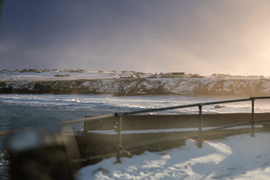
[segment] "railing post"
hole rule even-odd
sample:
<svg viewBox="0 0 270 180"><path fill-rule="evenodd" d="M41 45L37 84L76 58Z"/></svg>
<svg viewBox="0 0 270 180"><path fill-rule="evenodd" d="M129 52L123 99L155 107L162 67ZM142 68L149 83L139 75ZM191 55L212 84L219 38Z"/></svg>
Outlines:
<svg viewBox="0 0 270 180"><path fill-rule="evenodd" d="M199 135L198 139L199 137L198 142L198 147L201 148L202 146L202 137L203 139L202 135L203 137L202 126L202 105L200 104L198 105L199 109Z"/></svg>
<svg viewBox="0 0 270 180"><path fill-rule="evenodd" d="M118 122L118 138L117 153L117 162L115 163L121 163L120 158L121 155L120 152L122 148L121 139L121 135L122 121L122 116L121 114Z"/></svg>
<svg viewBox="0 0 270 180"><path fill-rule="evenodd" d="M252 105L252 110L251 125L251 137L254 137L254 126L255 122L254 111L254 104L255 98L253 97L251 97Z"/></svg>

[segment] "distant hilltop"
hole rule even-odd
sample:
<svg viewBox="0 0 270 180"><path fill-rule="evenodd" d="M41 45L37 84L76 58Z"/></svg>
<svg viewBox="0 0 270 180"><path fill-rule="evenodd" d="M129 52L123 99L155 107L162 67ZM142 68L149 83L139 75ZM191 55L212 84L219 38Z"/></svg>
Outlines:
<svg viewBox="0 0 270 180"><path fill-rule="evenodd" d="M133 71L129 71L123 70L125 71L107 70L108 71L98 70L89 71L82 69L65 69L61 70L57 69L48 69L44 68L46 69L26 69L18 70L20 69L12 70L14 71L5 69L0 71L1 74L8 73L38 73L55 72L62 73L60 72L75 73L88 73L86 72L97 73L98 75L102 75L103 78L106 73L108 77L113 77L123 79L145 78L208 78L229 79L269 79L269 77L267 77L260 75L249 75L245 76L241 75L219 74L215 73L209 76L201 76L203 75L189 73L187 74L184 72L167 72L153 73L149 73ZM70 77L70 74L56 74L55 77Z"/></svg>
<svg viewBox="0 0 270 180"><path fill-rule="evenodd" d="M77 70L71 69L66 69L62 70L54 69L48 69L44 68L46 69L26 69L18 70L20 69L13 70L15 71L5 69L0 71L2 73L18 72L23 73L31 72L40 73L53 71L54 72L71 72L82 73L86 72L85 70L81 69L75 69Z"/></svg>

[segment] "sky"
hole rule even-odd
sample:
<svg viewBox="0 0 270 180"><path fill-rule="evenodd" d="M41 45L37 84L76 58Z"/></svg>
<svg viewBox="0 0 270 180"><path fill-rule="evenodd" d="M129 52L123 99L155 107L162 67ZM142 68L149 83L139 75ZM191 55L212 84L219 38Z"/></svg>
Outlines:
<svg viewBox="0 0 270 180"><path fill-rule="evenodd" d="M87 70L130 70L148 72L176 72L197 73L203 75L210 75L214 73L222 73L234 75L261 75L270 76L270 0L257 1L249 0L207 0L203 1L197 0L111 0L45 0L2 0L1 9L0 46L0 69L27 69L34 68L41 69L45 68L54 69L81 68Z"/></svg>

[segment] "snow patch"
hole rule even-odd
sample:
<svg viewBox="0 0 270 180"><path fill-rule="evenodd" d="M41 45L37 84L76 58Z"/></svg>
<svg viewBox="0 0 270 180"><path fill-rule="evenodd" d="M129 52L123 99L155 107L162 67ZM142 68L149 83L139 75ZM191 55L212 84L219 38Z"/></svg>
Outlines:
<svg viewBox="0 0 270 180"><path fill-rule="evenodd" d="M228 137L224 140L204 141L201 148L198 148L195 141L191 139L186 139L186 146L181 147L162 152L152 153L147 151L141 155L135 155L130 158L121 158L122 164L114 164L116 158L114 157L104 160L95 165L87 166L79 170L76 175L76 178L81 180L92 179L197 179L260 179L269 179L270 175L270 151L269 153L270 144L269 133L256 133L254 138L250 137L250 134L246 134Z"/></svg>

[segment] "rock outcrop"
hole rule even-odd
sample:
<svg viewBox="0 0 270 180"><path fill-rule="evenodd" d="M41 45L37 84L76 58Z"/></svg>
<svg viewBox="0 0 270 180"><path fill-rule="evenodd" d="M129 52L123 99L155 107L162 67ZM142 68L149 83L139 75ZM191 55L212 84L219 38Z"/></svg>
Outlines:
<svg viewBox="0 0 270 180"><path fill-rule="evenodd" d="M169 94L180 95L206 95L229 96L257 96L270 95L270 80L266 79L250 80L237 79L233 80L229 79L196 78L147 78L149 79L141 78L136 79L103 79L81 80L70 80L48 81L20 82L0 82L0 93L4 94L11 93L29 93L34 94L39 93L68 94L72 93L85 94L91 94L96 93L120 95L165 95Z"/></svg>

